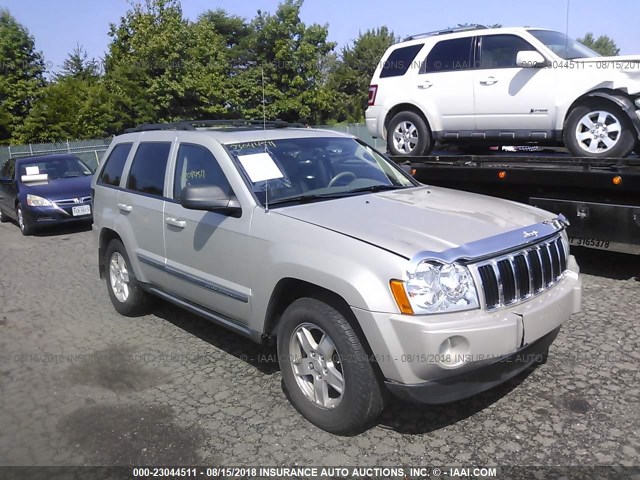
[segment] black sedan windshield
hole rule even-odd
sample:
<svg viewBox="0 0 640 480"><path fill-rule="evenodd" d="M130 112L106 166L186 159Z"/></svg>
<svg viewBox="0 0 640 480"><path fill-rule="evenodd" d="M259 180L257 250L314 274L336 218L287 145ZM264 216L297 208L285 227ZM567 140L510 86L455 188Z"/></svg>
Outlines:
<svg viewBox="0 0 640 480"><path fill-rule="evenodd" d="M417 185L413 180L388 160L368 146L352 138L332 137L305 137L242 143L228 144L227 147L248 180L259 202L264 204L268 200L269 205L325 199L409 187Z"/></svg>
<svg viewBox="0 0 640 480"><path fill-rule="evenodd" d="M26 176L34 176L46 174L49 180L93 175L88 166L75 156L66 156L57 158L41 159L36 158L22 161L19 164L19 178Z"/></svg>

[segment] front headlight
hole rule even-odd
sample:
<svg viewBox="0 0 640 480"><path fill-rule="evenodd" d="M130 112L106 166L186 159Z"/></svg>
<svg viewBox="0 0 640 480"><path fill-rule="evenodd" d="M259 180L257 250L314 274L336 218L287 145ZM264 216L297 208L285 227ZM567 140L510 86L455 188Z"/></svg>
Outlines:
<svg viewBox="0 0 640 480"><path fill-rule="evenodd" d="M423 261L417 267L415 272L407 272L408 279L405 283L407 297L415 314L428 314L461 311L479 308L479 304L477 292L473 279L467 267L457 263L445 264Z"/></svg>
<svg viewBox="0 0 640 480"><path fill-rule="evenodd" d="M27 205L30 206L40 207L47 206L51 206L53 205L51 201L45 198L36 195L28 194L27 195Z"/></svg>

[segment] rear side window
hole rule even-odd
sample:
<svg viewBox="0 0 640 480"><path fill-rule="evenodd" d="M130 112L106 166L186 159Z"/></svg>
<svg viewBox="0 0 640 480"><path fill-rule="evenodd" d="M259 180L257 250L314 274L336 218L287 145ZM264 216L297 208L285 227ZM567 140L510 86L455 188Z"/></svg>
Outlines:
<svg viewBox="0 0 640 480"><path fill-rule="evenodd" d="M481 37L481 45L480 50L481 54L480 63L480 68L486 69L489 68L516 68L517 53L520 51L532 51L536 49L519 36L511 35L492 35Z"/></svg>
<svg viewBox="0 0 640 480"><path fill-rule="evenodd" d="M119 186L126 160L133 144L129 143L124 143L116 146L114 148L107 159L98 180L98 184L115 186Z"/></svg>
<svg viewBox="0 0 640 480"><path fill-rule="evenodd" d="M419 44L398 48L391 53L384 63L380 74L380 78L393 77L404 75L411 65L419 51L421 50L424 44Z"/></svg>
<svg viewBox="0 0 640 480"><path fill-rule="evenodd" d="M471 37L440 41L437 42L429 53L421 69L421 73L430 73L445 72L461 70L467 70L472 68L471 61L472 41Z"/></svg>
<svg viewBox="0 0 640 480"><path fill-rule="evenodd" d="M127 189L147 194L159 196L163 196L164 191L165 175L171 144L170 142L148 142L146 143L140 143L135 154L131 167L127 181Z"/></svg>

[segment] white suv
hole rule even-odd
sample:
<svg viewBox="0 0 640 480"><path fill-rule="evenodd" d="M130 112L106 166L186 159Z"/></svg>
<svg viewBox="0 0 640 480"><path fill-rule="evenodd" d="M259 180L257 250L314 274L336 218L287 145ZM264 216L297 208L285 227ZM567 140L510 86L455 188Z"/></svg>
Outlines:
<svg viewBox="0 0 640 480"><path fill-rule="evenodd" d="M490 29L480 26L414 35L388 49L374 74L369 91L369 107L366 112L366 123L372 136L386 139L389 152L394 155L424 155L429 153L436 142L479 146L533 143L543 145L566 146L573 155L585 157L624 157L640 144L640 56L603 57L559 32L530 28L508 28Z"/></svg>

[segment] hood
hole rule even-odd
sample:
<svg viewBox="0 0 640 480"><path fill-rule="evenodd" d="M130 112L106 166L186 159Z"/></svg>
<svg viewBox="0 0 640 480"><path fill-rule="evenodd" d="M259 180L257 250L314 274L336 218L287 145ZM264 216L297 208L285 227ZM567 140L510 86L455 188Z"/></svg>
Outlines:
<svg viewBox="0 0 640 480"><path fill-rule="evenodd" d="M368 194L276 209L272 212L332 230L398 254L408 259L422 251L440 252L472 242L542 222L556 216L548 212L526 205L482 195L438 187L419 187L411 189Z"/></svg>
<svg viewBox="0 0 640 480"><path fill-rule="evenodd" d="M91 192L92 175L86 176L54 179L43 182L27 183L21 183L21 192L26 193L30 193L44 197L53 200L72 198L76 197L89 196Z"/></svg>

